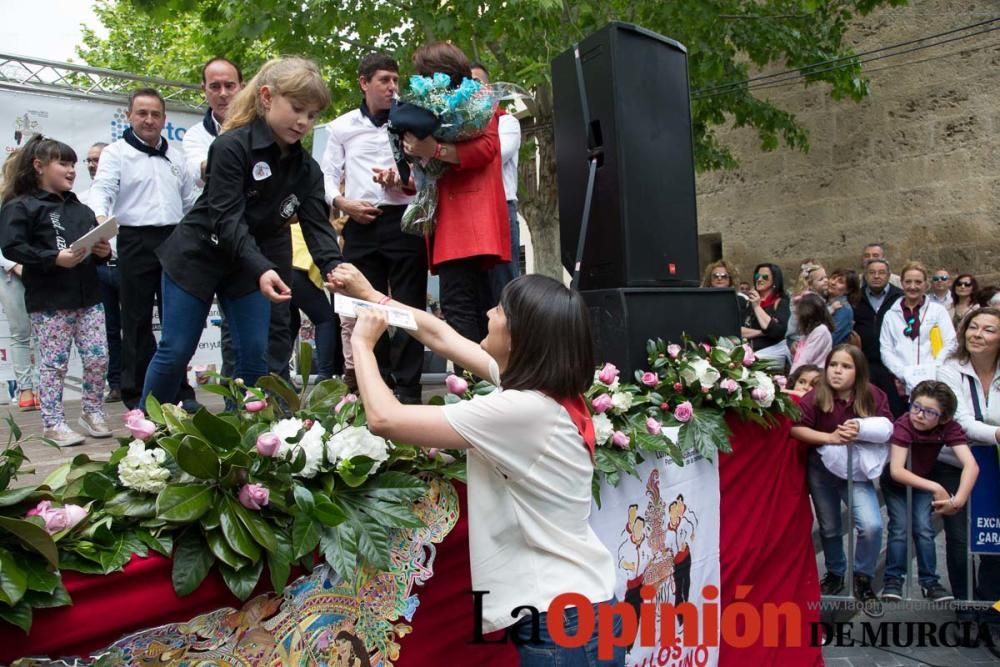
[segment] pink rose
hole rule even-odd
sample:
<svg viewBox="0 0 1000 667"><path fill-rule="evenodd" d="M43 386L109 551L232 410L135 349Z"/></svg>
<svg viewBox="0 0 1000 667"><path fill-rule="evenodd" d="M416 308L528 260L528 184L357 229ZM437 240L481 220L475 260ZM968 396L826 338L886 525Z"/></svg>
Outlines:
<svg viewBox="0 0 1000 667"><path fill-rule="evenodd" d="M787 377L783 375L777 375L773 377L775 382L782 390L787 386Z"/></svg>
<svg viewBox="0 0 1000 667"><path fill-rule="evenodd" d="M655 387L659 382L659 378L657 374L652 372L647 371L642 374L641 380L644 385L651 387Z"/></svg>
<svg viewBox="0 0 1000 667"><path fill-rule="evenodd" d="M67 505L61 508L51 508L51 501L42 501L34 508L28 512L26 516L41 516L45 523L45 530L50 534L54 534L63 530L70 529L80 523L87 516L87 510L77 505Z"/></svg>
<svg viewBox="0 0 1000 667"><path fill-rule="evenodd" d="M720 387L725 390L730 394L736 392L739 388L739 384L734 380L730 378L726 378L720 382Z"/></svg>
<svg viewBox="0 0 1000 667"><path fill-rule="evenodd" d="M263 400L257 399L245 403L245 409L251 413L255 413L260 411L267 407L267 403Z"/></svg>
<svg viewBox="0 0 1000 667"><path fill-rule="evenodd" d="M665 411L669 409L669 404L666 402L662 402L659 407L663 411Z"/></svg>
<svg viewBox="0 0 1000 667"><path fill-rule="evenodd" d="M646 428L649 433L653 435L660 435L662 428L662 424L654 418L651 417L646 420Z"/></svg>
<svg viewBox="0 0 1000 667"><path fill-rule="evenodd" d="M51 501L45 500L39 502L36 506L27 512L26 516L29 517L39 515L43 515L47 512L51 510Z"/></svg>
<svg viewBox="0 0 1000 667"><path fill-rule="evenodd" d="M758 387L751 390L751 396L754 400L758 401L762 401L767 397L767 392L762 388Z"/></svg>
<svg viewBox="0 0 1000 667"><path fill-rule="evenodd" d="M131 419L144 419L146 416L142 410L138 409L134 409L127 412L123 417L123 421L127 423Z"/></svg>
<svg viewBox="0 0 1000 667"><path fill-rule="evenodd" d="M592 399L591 404L595 412L600 413L606 412L612 405L612 399L610 395L606 394L602 394Z"/></svg>
<svg viewBox="0 0 1000 667"><path fill-rule="evenodd" d="M469 387L468 382L463 378L453 374L448 376L446 379L446 386L449 392L455 395L462 396L468 391Z"/></svg>
<svg viewBox="0 0 1000 667"><path fill-rule="evenodd" d="M671 344L667 346L667 352L670 356L672 358L676 359L680 354L682 350L681 346L677 344Z"/></svg>
<svg viewBox="0 0 1000 667"><path fill-rule="evenodd" d="M241 504L248 509L257 511L268 504L269 500L269 490L261 484L245 484L239 492L239 499Z"/></svg>
<svg viewBox="0 0 1000 667"><path fill-rule="evenodd" d="M752 365L757 359L755 354L751 346L745 343L742 347L744 351L744 356L742 362L743 366L748 367Z"/></svg>
<svg viewBox="0 0 1000 667"><path fill-rule="evenodd" d="M125 425L134 438L144 441L148 439L155 433L156 425L151 421L145 418L142 412L138 410L132 410L126 417Z"/></svg>
<svg viewBox="0 0 1000 667"><path fill-rule="evenodd" d="M273 432L265 432L258 436L256 443L256 448L259 454L266 457L274 457L279 451L281 443L281 439Z"/></svg>
<svg viewBox="0 0 1000 667"><path fill-rule="evenodd" d="M702 343L701 346L703 350L704 350L706 354L710 354L712 349L711 346L705 343Z"/></svg>
<svg viewBox="0 0 1000 667"><path fill-rule="evenodd" d="M676 382L673 384L673 388L675 392L680 392L683 390L683 386L680 382Z"/></svg>
<svg viewBox="0 0 1000 667"><path fill-rule="evenodd" d="M598 374L598 380L606 385L612 385L619 375L619 371L616 366L610 363L606 363Z"/></svg>
<svg viewBox="0 0 1000 667"><path fill-rule="evenodd" d="M358 397L352 393L348 393L341 399L335 407L334 410L335 413L339 413L344 407L355 403L358 401Z"/></svg>
<svg viewBox="0 0 1000 667"><path fill-rule="evenodd" d="M693 417L693 406L689 401L685 401L676 407L673 414L674 418L681 422L687 422Z"/></svg>
<svg viewBox="0 0 1000 667"><path fill-rule="evenodd" d="M629 446L629 437L621 431L614 431L612 438L612 443L617 447L623 449L627 449Z"/></svg>

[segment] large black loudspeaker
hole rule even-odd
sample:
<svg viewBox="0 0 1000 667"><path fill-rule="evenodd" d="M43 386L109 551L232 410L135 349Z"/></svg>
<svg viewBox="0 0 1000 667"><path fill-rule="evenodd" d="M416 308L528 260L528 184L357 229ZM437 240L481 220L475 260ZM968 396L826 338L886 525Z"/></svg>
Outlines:
<svg viewBox="0 0 1000 667"><path fill-rule="evenodd" d="M578 290L696 284L699 278L695 180L686 48L678 42L631 24L612 23L577 44L591 128L586 127L573 47L552 61L555 142L558 171L559 207L562 261L573 273L588 178L588 156L591 148L602 148ZM588 129L593 145L588 147Z"/></svg>
<svg viewBox="0 0 1000 667"><path fill-rule="evenodd" d="M712 336L729 335L739 336L740 327L737 297L733 289L664 288L623 288L617 289L583 291L582 295L590 314L597 363L611 362L630 375L633 370L649 368L647 361L646 340L661 338L666 341L680 343L684 334L700 342Z"/></svg>

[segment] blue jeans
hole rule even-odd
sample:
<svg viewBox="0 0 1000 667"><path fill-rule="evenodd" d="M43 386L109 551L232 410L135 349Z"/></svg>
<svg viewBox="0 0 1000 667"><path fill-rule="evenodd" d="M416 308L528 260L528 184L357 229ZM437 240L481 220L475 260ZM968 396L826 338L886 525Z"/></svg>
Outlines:
<svg viewBox="0 0 1000 667"><path fill-rule="evenodd" d="M885 482L882 489L889 518L886 557L885 578L904 579L907 567L907 548L906 541L907 519L907 487ZM913 489L912 499L913 540L916 554L919 584L924 588L939 584L939 579L936 570L935 532L931 520L931 504L932 496L929 492Z"/></svg>
<svg viewBox="0 0 1000 667"><path fill-rule="evenodd" d="M577 648L567 648L557 645L549 634L547 612L539 614L538 631L540 643L532 643L533 624L530 617L520 621L513 626L509 633L510 638L516 641L521 667L609 667L625 665L625 647L615 647L613 658L609 660L598 660L598 642L597 621L599 604L593 604L593 634L585 645ZM569 637L576 637L578 625L578 613L576 608L567 608L564 613L564 628ZM614 636L620 635L622 631L621 617L615 616ZM617 601L613 598L607 602L612 604Z"/></svg>
<svg viewBox="0 0 1000 667"><path fill-rule="evenodd" d="M144 408L146 398L150 393L162 402L173 402L187 372L187 367L196 350L210 310L211 302L204 302L182 289L164 272L162 277L163 323L161 340L147 371L140 406ZM268 323L270 315L270 304L258 290L239 298L233 299L219 295L219 301L228 321L237 359L236 376L243 379L248 386L254 385L259 377L267 374Z"/></svg>
<svg viewBox="0 0 1000 667"><path fill-rule="evenodd" d="M846 558L842 538L841 503L847 504L847 481L836 476L827 470L817 452L813 450L809 455L808 478L809 488L819 526L827 571L839 576L844 576L846 569ZM882 534L882 523L877 492L872 482L862 482L854 481L853 486L852 513L857 535L855 554L854 573L874 577L881 546Z"/></svg>
<svg viewBox="0 0 1000 667"><path fill-rule="evenodd" d="M0 304L7 315L11 342L10 348L12 365L17 383L17 391L35 390L38 380L38 372L32 361L32 355L35 347L31 321L25 305L25 291L21 279L14 274L0 270Z"/></svg>
<svg viewBox="0 0 1000 667"><path fill-rule="evenodd" d="M507 205L510 229L511 249L511 262L495 265L489 272L490 282L494 304L499 303L500 295L505 285L520 275L520 257L519 226L517 214L517 200L508 200Z"/></svg>

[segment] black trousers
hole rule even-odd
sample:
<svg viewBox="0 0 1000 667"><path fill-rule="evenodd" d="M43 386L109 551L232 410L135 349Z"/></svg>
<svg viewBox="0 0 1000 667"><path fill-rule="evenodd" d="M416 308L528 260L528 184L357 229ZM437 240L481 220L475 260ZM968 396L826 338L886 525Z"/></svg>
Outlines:
<svg viewBox="0 0 1000 667"><path fill-rule="evenodd" d="M401 232L400 223L405 206L382 206L383 214L366 226L350 220L344 230L344 255L346 260L354 264L369 281L375 289L406 305L422 310L426 309L427 283L427 253L424 238ZM424 345L404 331L397 329L391 341L387 334L376 344L375 353L382 375L393 378L398 392L413 397L420 397L420 379L423 367Z"/></svg>
<svg viewBox="0 0 1000 667"><path fill-rule="evenodd" d="M147 368L156 350L156 341L153 334L152 319L154 303L160 301L162 269L154 250L174 231L174 226L146 227L122 226L118 232L118 268L120 280L121 322L121 390L124 404L130 409L136 408L142 392ZM194 390L185 378L176 398L177 402L194 399Z"/></svg>
<svg viewBox="0 0 1000 667"><path fill-rule="evenodd" d="M487 334L487 311L494 306L489 272L483 269L481 257L472 257L443 263L436 267L440 278L441 308L446 321L449 325L464 337L477 342L481 341Z"/></svg>
<svg viewBox="0 0 1000 667"><path fill-rule="evenodd" d="M269 325L268 348L268 371L288 379L290 376L288 363L291 357L296 336L291 327L291 308L290 301L280 303L272 303ZM257 241L258 246L264 256L277 265L276 270L283 282L291 288L292 280L292 248L290 231L286 229L267 239Z"/></svg>
<svg viewBox="0 0 1000 667"><path fill-rule="evenodd" d="M343 359L341 351L340 328L339 316L335 312L332 304L326 295L325 291L319 288L310 280L308 272L298 269L293 269L292 286L293 297L291 303L291 329L293 336L301 327L300 311L305 313L314 326L316 352L313 363L313 371L323 378L329 378L336 374L343 374Z"/></svg>
<svg viewBox="0 0 1000 667"><path fill-rule="evenodd" d="M119 272L116 260L114 263L100 264L97 267L101 299L105 312L105 325L108 349L108 368L106 378L109 389L119 389L121 384L121 358L122 346Z"/></svg>

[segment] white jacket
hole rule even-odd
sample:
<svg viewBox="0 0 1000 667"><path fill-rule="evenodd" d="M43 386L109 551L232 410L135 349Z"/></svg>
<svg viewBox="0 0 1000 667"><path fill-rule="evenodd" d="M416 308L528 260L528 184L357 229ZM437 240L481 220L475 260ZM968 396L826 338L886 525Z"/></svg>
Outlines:
<svg viewBox="0 0 1000 667"><path fill-rule="evenodd" d="M984 399L984 389L971 364L954 359L948 359L938 368L937 379L950 387L957 397L957 407L955 419L965 432L971 446L997 446L996 432L1000 424L1000 368L995 370L993 380L987 389L989 400ZM950 447L944 447L938 459L957 467L963 467ZM984 421L977 421L968 378L972 378L983 415Z"/></svg>
<svg viewBox="0 0 1000 667"><path fill-rule="evenodd" d="M869 481L879 477L888 458L889 444L893 430L893 424L888 418L877 416L855 419L859 426L859 432L855 441L846 445L825 445L818 448L818 452L825 467L832 473L842 479L847 479L848 461L848 450L853 449L852 456L853 480L858 481Z"/></svg>
<svg viewBox="0 0 1000 667"><path fill-rule="evenodd" d="M917 339L908 338L904 332L906 325L902 309L903 299L898 299L885 314L880 333L880 345L881 359L886 368L897 378L904 383L908 395L919 382L936 378L936 369L955 348L956 338L954 327L946 309L942 306L926 299L919 310L920 330ZM944 346L936 358L932 356L930 338L931 331L935 326L939 326Z"/></svg>

